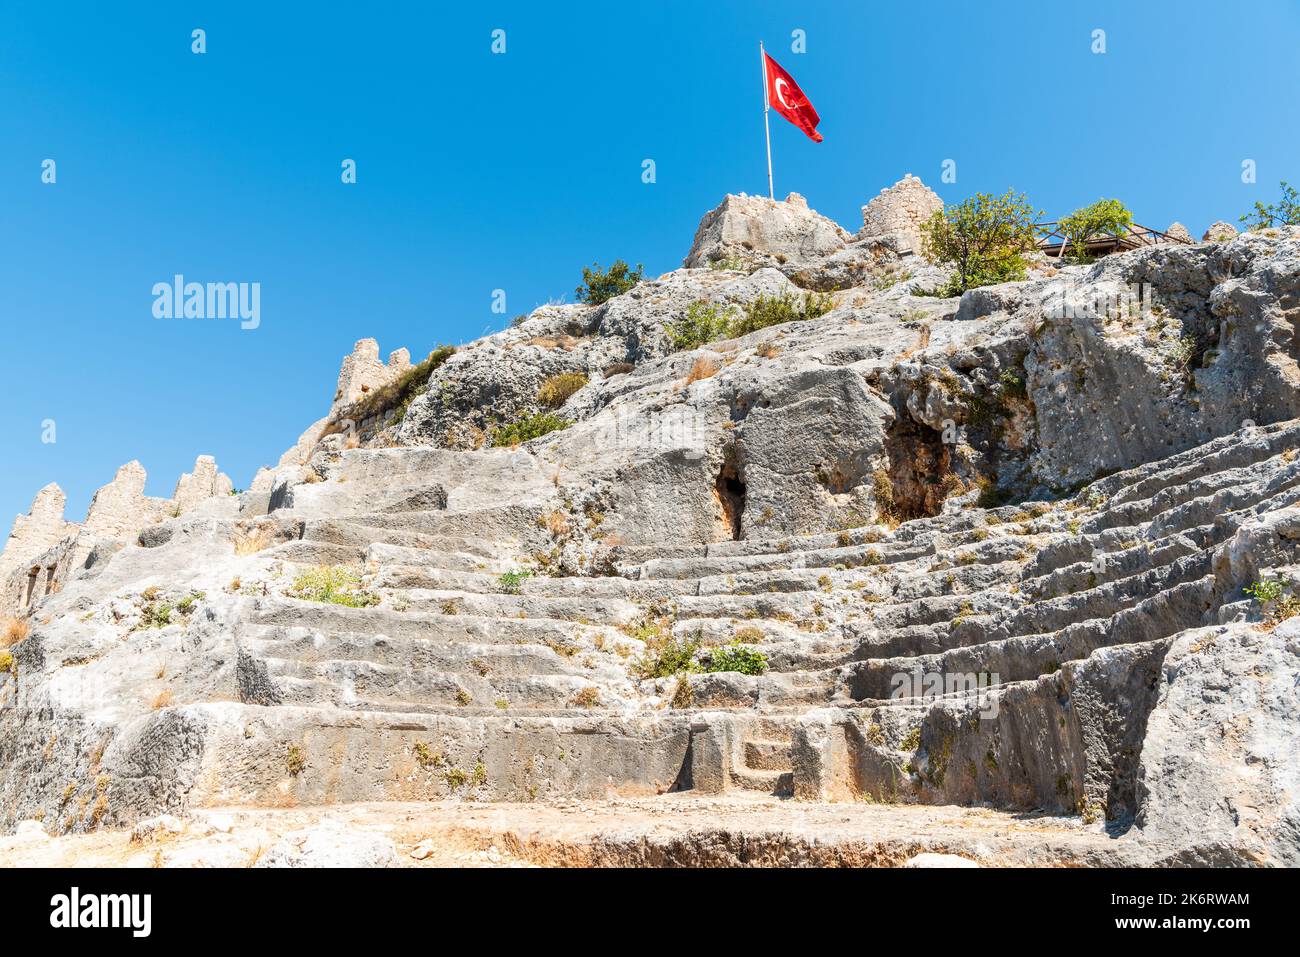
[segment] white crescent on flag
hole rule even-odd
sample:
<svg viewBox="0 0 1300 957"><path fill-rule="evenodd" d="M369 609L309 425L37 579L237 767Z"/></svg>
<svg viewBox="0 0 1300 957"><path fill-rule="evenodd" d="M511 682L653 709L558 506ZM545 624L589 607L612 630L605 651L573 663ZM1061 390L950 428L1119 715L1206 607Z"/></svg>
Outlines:
<svg viewBox="0 0 1300 957"><path fill-rule="evenodd" d="M813 141L820 142L823 136L815 130L821 119L795 79L768 54L762 50L766 98L765 104L802 130Z"/></svg>
<svg viewBox="0 0 1300 957"><path fill-rule="evenodd" d="M784 78L776 78L774 88L778 99L782 106L788 109L793 109L792 105L785 97L784 88L788 88L788 84Z"/></svg>

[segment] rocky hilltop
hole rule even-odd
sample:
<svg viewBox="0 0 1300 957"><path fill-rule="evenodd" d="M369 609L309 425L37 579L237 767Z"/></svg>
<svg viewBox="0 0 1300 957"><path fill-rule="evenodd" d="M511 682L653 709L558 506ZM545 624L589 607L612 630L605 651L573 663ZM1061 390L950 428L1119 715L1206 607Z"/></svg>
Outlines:
<svg viewBox="0 0 1300 957"><path fill-rule="evenodd" d="M300 808L368 802L666 802L684 796L870 805L885 863L933 849L987 862L1300 865L1300 599L1290 585L1300 531L1300 229L1235 234L1227 224L1082 266L1038 258L1027 280L936 297L947 273L919 257L918 224L943 203L911 176L868 202L856 234L818 214L800 197L729 196L703 219L682 267L598 304L544 305L503 331L418 363L363 339L344 363L329 412L238 495L205 457L168 502L145 498L139 463L125 465L80 524L66 523L58 487L43 489L0 556L0 595L14 619L0 663L0 825L69 835L219 807ZM745 315L767 302L791 303L803 316L684 349L674 331L691 315ZM954 833L997 812L1004 826L965 843ZM946 830L895 824L942 804ZM1010 838L1024 812L1042 815L1032 836ZM769 830L790 804L761 804ZM707 813L727 822L726 800Z"/></svg>

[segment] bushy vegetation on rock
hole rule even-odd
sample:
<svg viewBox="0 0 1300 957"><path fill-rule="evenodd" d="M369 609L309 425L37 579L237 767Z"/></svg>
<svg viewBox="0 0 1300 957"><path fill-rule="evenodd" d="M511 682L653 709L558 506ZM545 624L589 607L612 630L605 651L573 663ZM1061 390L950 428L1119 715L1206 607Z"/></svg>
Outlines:
<svg viewBox="0 0 1300 957"><path fill-rule="evenodd" d="M612 298L622 294L633 288L643 277L643 266L639 264L634 270L621 259L617 259L607 270L594 263L591 267L583 269L583 284L578 286L575 291L578 301L592 305L600 305Z"/></svg>
<svg viewBox="0 0 1300 957"><path fill-rule="evenodd" d="M764 673L767 667L767 655L749 643L736 641L725 646L709 649L701 662L704 672L736 672L749 675L758 675Z"/></svg>
<svg viewBox="0 0 1300 957"><path fill-rule="evenodd" d="M1024 255L1035 247L1037 238L1036 221L1042 216L1023 195L1009 190L1001 196L981 193L935 213L921 225L922 253L931 263L954 266L954 275L942 292L947 296L954 296L976 287L1025 278L1027 263Z"/></svg>
<svg viewBox="0 0 1300 957"><path fill-rule="evenodd" d="M304 572L297 577L288 593L292 597L308 601L341 605L349 607L366 607L378 604L381 600L378 596L361 588L360 572L346 567L322 565Z"/></svg>
<svg viewBox="0 0 1300 957"><path fill-rule="evenodd" d="M679 351L697 348L705 343L722 340L728 337L732 323L726 311L713 304L698 300L689 305L685 314L681 319L665 324L665 331L674 349Z"/></svg>
<svg viewBox="0 0 1300 957"><path fill-rule="evenodd" d="M588 378L585 374L574 372L567 372L552 376L543 383L536 395L536 399L539 404L552 408L559 408L574 394L588 383Z"/></svg>
<svg viewBox="0 0 1300 957"><path fill-rule="evenodd" d="M800 296L786 292L779 295L760 295L748 304L737 314L730 310L701 300L691 303L683 317L665 324L665 330L674 349L679 351L697 348L707 343L738 337L769 326L817 318L830 311L833 306L833 298L828 294L806 291Z"/></svg>
<svg viewBox="0 0 1300 957"><path fill-rule="evenodd" d="M1086 244L1091 239L1108 235L1120 235L1127 232L1133 221L1132 212L1118 199L1101 199L1091 205L1078 209L1061 219L1058 225L1067 246L1072 248L1075 256L1081 259L1087 258Z"/></svg>
<svg viewBox="0 0 1300 957"><path fill-rule="evenodd" d="M829 312L833 305L833 299L829 294L808 292L799 297L788 292L775 296L761 295L746 305L741 316L735 321L730 330L730 337L738 337L766 327L794 321L804 321L817 318Z"/></svg>
<svg viewBox="0 0 1300 957"><path fill-rule="evenodd" d="M340 422L347 418L356 423L392 411L391 423L401 422L414 399L428 390L428 383L434 372L456 352L456 347L449 345L439 345L424 360L410 368L392 381L370 392L344 410L336 419ZM325 434L339 429L331 429Z"/></svg>
<svg viewBox="0 0 1300 957"><path fill-rule="evenodd" d="M1276 203L1264 204L1257 201L1254 205L1254 209L1249 213L1239 218L1248 230L1258 230L1283 226L1300 224L1300 192L1283 180L1281 184L1282 196Z"/></svg>
<svg viewBox="0 0 1300 957"><path fill-rule="evenodd" d="M493 428L491 434L491 445L495 447L512 447L567 427L572 423L568 420L549 412L541 412L522 416L510 422L502 423Z"/></svg>

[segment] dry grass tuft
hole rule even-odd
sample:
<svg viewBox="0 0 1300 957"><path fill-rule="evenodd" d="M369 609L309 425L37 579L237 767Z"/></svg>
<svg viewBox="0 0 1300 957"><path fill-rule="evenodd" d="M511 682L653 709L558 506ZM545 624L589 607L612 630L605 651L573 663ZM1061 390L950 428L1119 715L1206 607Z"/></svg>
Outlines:
<svg viewBox="0 0 1300 957"><path fill-rule="evenodd" d="M0 619L0 648L8 648L25 639L30 631L28 622L22 619L14 618Z"/></svg>
<svg viewBox="0 0 1300 957"><path fill-rule="evenodd" d="M703 357L696 359L686 379L686 385L711 377L719 371L720 367L717 362L708 358Z"/></svg>
<svg viewBox="0 0 1300 957"><path fill-rule="evenodd" d="M573 706L584 708L594 708L599 706L601 702L598 689L594 686L585 686L573 696Z"/></svg>
<svg viewBox="0 0 1300 957"><path fill-rule="evenodd" d="M244 556L260 552L271 545L270 533L265 528L259 527L250 529L239 530L236 534L234 542L234 551L237 556Z"/></svg>

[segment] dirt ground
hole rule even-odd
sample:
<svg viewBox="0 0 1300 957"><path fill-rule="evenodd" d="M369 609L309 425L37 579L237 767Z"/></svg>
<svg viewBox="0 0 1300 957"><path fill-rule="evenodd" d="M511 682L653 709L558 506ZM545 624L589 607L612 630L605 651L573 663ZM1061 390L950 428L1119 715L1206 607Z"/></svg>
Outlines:
<svg viewBox="0 0 1300 957"><path fill-rule="evenodd" d="M401 867L691 866L899 866L918 853L954 854L987 866L1091 866L1125 864L1127 841L1108 836L1100 825L1084 825L1080 819L947 806L808 804L757 796L709 797L666 795L657 798L552 804L376 803L293 808L219 808L195 810L182 820L170 819L163 827L103 830L88 834L47 837L30 823L18 834L0 837L0 867L248 867L289 836L324 826L341 835L380 834L392 841Z"/></svg>

